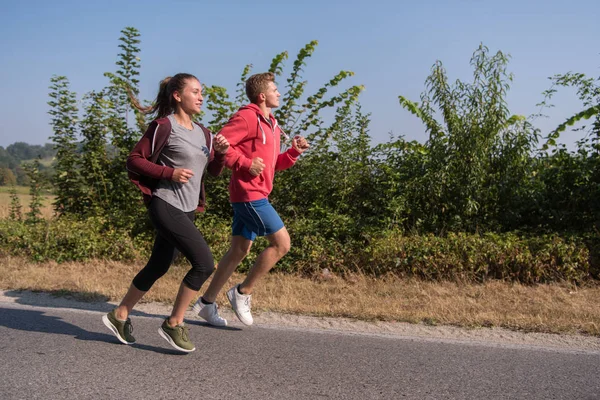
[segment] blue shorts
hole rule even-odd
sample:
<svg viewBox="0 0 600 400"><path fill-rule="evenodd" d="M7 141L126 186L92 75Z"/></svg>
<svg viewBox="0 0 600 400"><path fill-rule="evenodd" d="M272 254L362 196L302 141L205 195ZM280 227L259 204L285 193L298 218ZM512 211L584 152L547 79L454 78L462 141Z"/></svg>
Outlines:
<svg viewBox="0 0 600 400"><path fill-rule="evenodd" d="M264 199L248 202L231 203L234 211L232 227L232 236L242 236L249 240L254 241L257 236L267 236L277 232L284 227L284 223L267 199Z"/></svg>

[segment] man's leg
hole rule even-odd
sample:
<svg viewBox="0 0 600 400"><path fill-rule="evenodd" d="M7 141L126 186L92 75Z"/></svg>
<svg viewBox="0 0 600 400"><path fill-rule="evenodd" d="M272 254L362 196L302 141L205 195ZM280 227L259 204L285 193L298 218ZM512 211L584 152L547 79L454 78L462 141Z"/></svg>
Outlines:
<svg viewBox="0 0 600 400"><path fill-rule="evenodd" d="M231 304L234 311L241 322L248 326L253 324L253 318L251 312L251 294L255 284L265 275L269 272L272 267L290 250L290 238L285 226L275 233L267 236L270 245L260 254L243 283L235 286L227 292L227 296Z"/></svg>
<svg viewBox="0 0 600 400"><path fill-rule="evenodd" d="M202 297L207 303L214 303L218 294L241 262L248 254L252 245L253 241L249 240L242 236L232 236L230 248L224 256L219 262L210 284L208 288Z"/></svg>
<svg viewBox="0 0 600 400"><path fill-rule="evenodd" d="M290 237L285 227L284 227L273 234L266 236L269 242L269 246L263 250L256 260L253 266L250 270L245 280L240 285L239 292L246 295L251 295L255 284L272 269L279 260L289 252L290 248Z"/></svg>

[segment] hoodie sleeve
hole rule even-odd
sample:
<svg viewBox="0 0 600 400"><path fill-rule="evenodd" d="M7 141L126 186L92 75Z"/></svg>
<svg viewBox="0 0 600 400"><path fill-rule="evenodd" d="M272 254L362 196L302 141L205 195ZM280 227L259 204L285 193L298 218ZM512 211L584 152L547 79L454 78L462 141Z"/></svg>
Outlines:
<svg viewBox="0 0 600 400"><path fill-rule="evenodd" d="M241 169L248 171L252 164L252 160L236 149L237 145L247 138L249 130L247 122L243 117L238 114L235 114L220 131L219 134L224 136L228 141L230 145L229 149L225 154L225 158L224 162L226 167L233 170L237 170Z"/></svg>
<svg viewBox="0 0 600 400"><path fill-rule="evenodd" d="M126 166L129 171L155 179L171 179L174 171L174 168L159 165L149 161L152 155L152 144L154 136L158 132L159 125L155 120L149 126L144 135L131 151L127 159Z"/></svg>
<svg viewBox="0 0 600 400"><path fill-rule="evenodd" d="M217 177L221 174L224 166L225 155L214 151L214 149L211 149L211 159L209 163L207 168L210 175Z"/></svg>
<svg viewBox="0 0 600 400"><path fill-rule="evenodd" d="M294 165L298 158L300 154L298 151L293 148L289 148L288 150L284 152L279 154L276 162L275 169L276 171L283 170L287 169Z"/></svg>

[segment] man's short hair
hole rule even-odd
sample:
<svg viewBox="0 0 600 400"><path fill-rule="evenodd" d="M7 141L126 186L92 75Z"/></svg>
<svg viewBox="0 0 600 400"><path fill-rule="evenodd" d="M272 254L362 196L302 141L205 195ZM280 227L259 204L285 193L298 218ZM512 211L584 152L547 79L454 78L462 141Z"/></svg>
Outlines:
<svg viewBox="0 0 600 400"><path fill-rule="evenodd" d="M264 73L261 73L250 76L246 82L246 93L251 103L257 103L260 93L265 93L268 87L268 82L274 82L275 77L272 72L268 72Z"/></svg>

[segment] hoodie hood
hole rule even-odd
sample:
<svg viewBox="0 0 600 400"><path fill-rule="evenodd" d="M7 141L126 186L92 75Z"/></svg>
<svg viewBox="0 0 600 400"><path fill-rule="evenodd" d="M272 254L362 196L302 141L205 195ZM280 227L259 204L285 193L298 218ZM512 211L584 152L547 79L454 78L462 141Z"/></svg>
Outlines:
<svg viewBox="0 0 600 400"><path fill-rule="evenodd" d="M261 120L269 124L272 132L275 132L278 127L282 134L287 137L287 136L279 126L277 121L271 112L269 115L269 119L265 118L263 113L259 106L253 103L244 106L239 109L239 112L245 113L249 112L253 112L256 116L257 126L257 131L259 131L262 138L262 144L266 144L266 133L261 123ZM248 122L252 121L255 118L247 118Z"/></svg>

